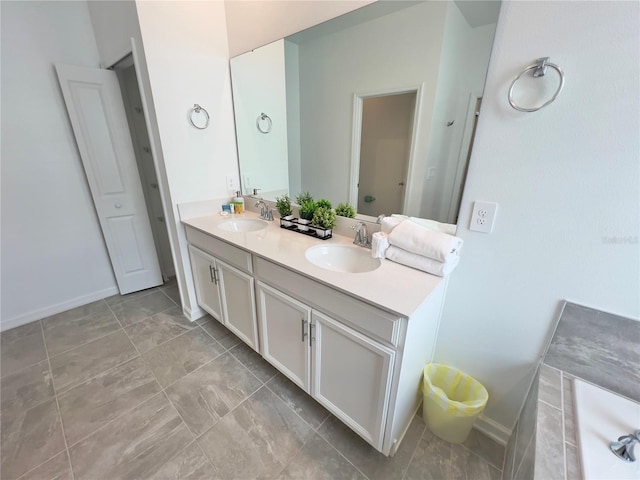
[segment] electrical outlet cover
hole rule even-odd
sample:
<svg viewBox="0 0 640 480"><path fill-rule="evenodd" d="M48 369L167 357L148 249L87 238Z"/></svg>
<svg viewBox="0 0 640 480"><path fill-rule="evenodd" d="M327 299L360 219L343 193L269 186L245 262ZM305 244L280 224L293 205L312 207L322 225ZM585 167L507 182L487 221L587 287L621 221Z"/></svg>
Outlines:
<svg viewBox="0 0 640 480"><path fill-rule="evenodd" d="M486 233L492 233L497 207L497 203L491 202L485 202L475 201L473 209L469 229L475 231Z"/></svg>

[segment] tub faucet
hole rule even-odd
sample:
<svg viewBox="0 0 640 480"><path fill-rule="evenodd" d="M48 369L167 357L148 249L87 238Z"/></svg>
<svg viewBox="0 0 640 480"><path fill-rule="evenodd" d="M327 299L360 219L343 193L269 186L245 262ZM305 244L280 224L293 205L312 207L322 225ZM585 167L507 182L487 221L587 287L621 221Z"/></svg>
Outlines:
<svg viewBox="0 0 640 480"><path fill-rule="evenodd" d="M627 462L635 462L636 460L634 452L634 448L636 443L640 442L640 430L638 430L634 433L619 437L617 441L610 443L610 448L615 455Z"/></svg>
<svg viewBox="0 0 640 480"><path fill-rule="evenodd" d="M265 203L263 200L260 200L254 204L255 207L260 207L260 218L264 220L271 221L275 220L274 219L272 211Z"/></svg>
<svg viewBox="0 0 640 480"><path fill-rule="evenodd" d="M355 229L355 237L353 243L359 246L362 246L366 248L371 248L371 241L369 240L367 228L365 222L359 222L354 226L350 228Z"/></svg>

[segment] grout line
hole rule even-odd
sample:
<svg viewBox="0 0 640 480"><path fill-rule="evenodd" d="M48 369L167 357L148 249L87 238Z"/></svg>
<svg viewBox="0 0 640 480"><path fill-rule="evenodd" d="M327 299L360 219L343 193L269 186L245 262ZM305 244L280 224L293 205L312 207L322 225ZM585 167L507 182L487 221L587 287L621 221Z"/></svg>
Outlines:
<svg viewBox="0 0 640 480"><path fill-rule="evenodd" d="M407 466L402 476L401 475L401 480L404 480L407 474L408 474L409 468L413 461L417 451L424 438L424 436L428 428L425 422L425 426L419 440L417 441L416 446L413 451L411 455L407 464ZM424 424L424 419L422 419L422 420Z"/></svg>
<svg viewBox="0 0 640 480"><path fill-rule="evenodd" d="M170 300L178 307L182 307L182 305L180 305L164 291L166 289L158 286L158 291L159 291L163 294ZM166 288L170 288L171 287L166 287ZM194 321L193 323L195 323Z"/></svg>
<svg viewBox="0 0 640 480"><path fill-rule="evenodd" d="M53 391L59 420L68 461L72 480L75 480L75 476L72 465L70 456L69 447L67 442L63 419L61 413L58 397L49 356L44 333L44 329L41 321L39 321L41 333L43 341L48 364L49 366L49 371L51 375L51 383Z"/></svg>
<svg viewBox="0 0 640 480"><path fill-rule="evenodd" d="M552 408L561 412L562 414L562 408L560 407L555 406L539 398L538 399L537 401L546 405ZM562 392L561 394L561 402L562 400Z"/></svg>
<svg viewBox="0 0 640 480"><path fill-rule="evenodd" d="M503 470L496 466L490 461L483 457L479 454L473 450L463 444L459 444L466 450L482 460L484 462L494 468L502 472ZM503 466L504 464L504 458L503 460Z"/></svg>

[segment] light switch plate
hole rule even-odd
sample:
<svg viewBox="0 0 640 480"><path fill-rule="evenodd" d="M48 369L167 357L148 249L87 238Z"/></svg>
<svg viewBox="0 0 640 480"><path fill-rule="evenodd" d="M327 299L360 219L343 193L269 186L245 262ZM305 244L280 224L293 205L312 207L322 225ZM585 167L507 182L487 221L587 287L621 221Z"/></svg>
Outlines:
<svg viewBox="0 0 640 480"><path fill-rule="evenodd" d="M497 207L497 203L491 202L485 202L475 201L474 205L469 228L471 230L486 233L492 233Z"/></svg>

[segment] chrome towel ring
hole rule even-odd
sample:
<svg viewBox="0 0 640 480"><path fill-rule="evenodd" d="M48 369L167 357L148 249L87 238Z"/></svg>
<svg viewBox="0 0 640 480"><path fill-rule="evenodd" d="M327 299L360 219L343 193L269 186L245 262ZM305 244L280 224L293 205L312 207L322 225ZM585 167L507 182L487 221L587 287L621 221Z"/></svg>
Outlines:
<svg viewBox="0 0 640 480"><path fill-rule="evenodd" d="M269 134L272 128L272 121L270 117L264 113L262 113L257 117L256 122L257 129L263 134ZM266 121L266 128L263 128L261 122L263 122Z"/></svg>
<svg viewBox="0 0 640 480"><path fill-rule="evenodd" d="M206 109L195 103L194 106L189 112L188 117L190 123L194 127L201 130L205 129L209 126L210 120L209 114ZM201 118L199 119L194 118L194 113L198 116L204 115L204 123Z"/></svg>
<svg viewBox="0 0 640 480"><path fill-rule="evenodd" d="M523 112L535 112L545 107L555 101L564 86L564 74L562 70L559 66L548 61L549 57L539 58L536 63L527 67L512 81L508 94L508 101L513 109ZM551 67L552 69L556 70L560 78L559 86L554 94L548 101L537 107L527 108L519 106L513 99L513 90L518 80L526 73L533 70L532 77L543 77L546 73L547 67Z"/></svg>

